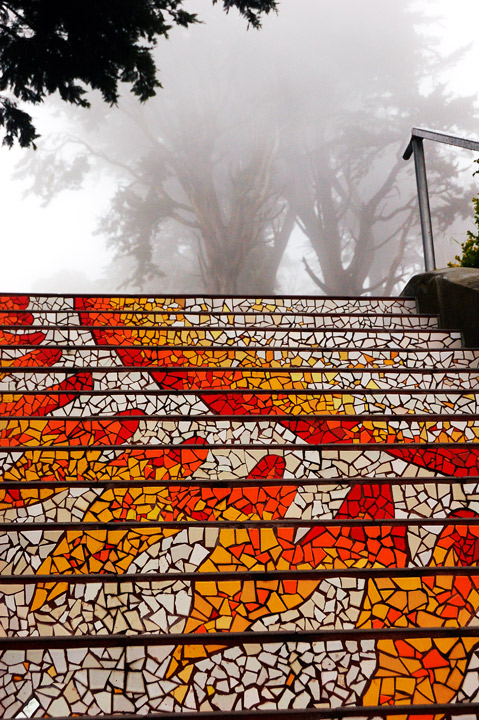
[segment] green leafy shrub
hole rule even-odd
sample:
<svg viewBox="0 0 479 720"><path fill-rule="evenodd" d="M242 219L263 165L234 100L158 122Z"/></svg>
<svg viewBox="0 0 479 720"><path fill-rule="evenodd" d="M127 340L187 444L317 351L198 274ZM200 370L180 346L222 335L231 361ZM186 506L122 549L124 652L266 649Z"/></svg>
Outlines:
<svg viewBox="0 0 479 720"><path fill-rule="evenodd" d="M467 238L465 242L461 244L462 255L455 256L456 263L449 262L448 267L460 267L479 268L479 196L473 197L474 219L476 230L467 232ZM473 174L477 175L479 171ZM479 163L477 159L475 162Z"/></svg>

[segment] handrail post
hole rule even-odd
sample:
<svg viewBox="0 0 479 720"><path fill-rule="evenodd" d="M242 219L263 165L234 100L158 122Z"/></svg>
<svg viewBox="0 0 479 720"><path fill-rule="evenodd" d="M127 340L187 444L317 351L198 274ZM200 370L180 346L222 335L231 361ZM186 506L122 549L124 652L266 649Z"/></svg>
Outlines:
<svg viewBox="0 0 479 720"><path fill-rule="evenodd" d="M479 141L438 132L422 128L413 127L410 141L403 155L403 159L407 161L414 154L416 176L422 234L425 262L426 272L434 271L436 267L428 187L423 141L427 140L479 152Z"/></svg>
<svg viewBox="0 0 479 720"><path fill-rule="evenodd" d="M412 145L414 156L418 196L421 226L426 272L435 271L436 265L431 215L426 167L423 142L423 138L412 136Z"/></svg>

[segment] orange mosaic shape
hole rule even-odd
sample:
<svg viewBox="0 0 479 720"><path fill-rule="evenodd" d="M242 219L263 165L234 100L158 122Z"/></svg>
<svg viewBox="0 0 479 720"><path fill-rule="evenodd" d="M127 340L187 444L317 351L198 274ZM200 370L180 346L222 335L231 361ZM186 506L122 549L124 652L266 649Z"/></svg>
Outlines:
<svg viewBox="0 0 479 720"><path fill-rule="evenodd" d="M199 568L197 572L238 572L238 581L210 582L195 581L192 607L183 632L245 632L259 619L301 606L319 587L319 581L293 580L258 581L251 579L242 582L240 572L255 571L326 569L361 567L406 567L408 560L405 527L327 527L311 528L299 542L294 539L298 531L294 528L264 529L220 529L218 545ZM380 495L378 487L356 486L350 490L336 515L337 519L351 517L350 512L355 509L358 516L365 519L394 518L394 508L389 488L383 488ZM170 661L168 676L185 674L192 663L218 651L222 646L192 646L177 647Z"/></svg>
<svg viewBox="0 0 479 720"><path fill-rule="evenodd" d="M284 515L294 496L294 489L280 487L223 489L203 487L164 485L134 488L118 487L104 490L85 515L84 522L120 522L125 519L145 522L145 528L126 531L116 529L66 532L55 548L38 570L38 574L89 573L109 573L120 574L125 573L136 557L153 545L180 532L175 529L148 528L147 521L198 520L225 520L241 517L247 510L249 519L269 518L273 514ZM201 437L195 437L172 450L127 451L113 462L96 467L95 473L99 482L106 477L112 480L138 479L159 480L180 480L191 476L207 458L208 452ZM36 610L67 590L67 583L39 583L30 610ZM283 468L281 458L269 456L260 461L251 474L252 479L267 478Z"/></svg>
<svg viewBox="0 0 479 720"><path fill-rule="evenodd" d="M379 640L377 645L378 665L363 697L364 705L384 705L449 703L453 701L461 687L473 652L479 641L475 638L428 638L405 640ZM357 627L364 628L398 627L403 628L467 627L479 611L479 568L477 576L467 577L454 575L416 578L394 578L393 570L390 578L369 580ZM431 556L429 566L470 566L479 564L479 525L473 524L464 526L446 526L439 536ZM478 517L473 511L457 511L452 517L471 517L471 522Z"/></svg>

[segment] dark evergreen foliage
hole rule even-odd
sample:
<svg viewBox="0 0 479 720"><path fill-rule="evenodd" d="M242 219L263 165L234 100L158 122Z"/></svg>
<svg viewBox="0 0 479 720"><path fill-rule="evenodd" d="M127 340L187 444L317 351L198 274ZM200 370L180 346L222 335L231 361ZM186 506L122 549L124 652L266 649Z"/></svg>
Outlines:
<svg viewBox="0 0 479 720"><path fill-rule="evenodd" d="M41 103L49 95L58 91L62 100L84 108L90 106L85 94L91 89L98 90L107 104L114 105L119 97L119 82L127 83L140 101L145 101L155 94L160 85L153 51L159 37L168 37L169 30L175 25L188 26L199 21L198 16L183 9L183 0L0 0L0 90L6 93L0 100L0 123L5 129L4 143L11 147L16 139L22 147L34 146L34 140L38 137L30 115L17 107L13 98L33 104ZM255 27L260 27L261 14L276 10L277 0L213 0L214 4L222 2L226 11L234 7Z"/></svg>

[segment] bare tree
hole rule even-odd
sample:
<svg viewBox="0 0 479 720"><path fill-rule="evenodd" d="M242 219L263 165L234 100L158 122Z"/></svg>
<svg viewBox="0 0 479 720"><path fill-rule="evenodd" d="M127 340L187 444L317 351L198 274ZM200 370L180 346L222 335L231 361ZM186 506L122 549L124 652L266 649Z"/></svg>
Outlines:
<svg viewBox="0 0 479 720"><path fill-rule="evenodd" d="M238 142L236 122L232 129L223 116L222 99L205 105L199 98L196 105L163 107L151 100L148 113L142 112L130 101L125 101L120 112L114 112L114 121L106 123L103 135L88 139L72 134L54 138L52 149L29 162L35 180L31 188L47 201L61 190L79 186L93 170L112 172L118 185L108 209L100 221L98 231L115 251L117 258L129 257L135 263L126 281L141 288L150 280L163 278L171 262L165 261L168 254L181 261L178 246L194 248L201 288L211 293L274 291L277 271L296 220L281 192L275 168L279 144L278 133L263 134L257 125L242 131L242 139ZM131 152L127 151L128 137L135 137L135 142ZM236 142L234 154L227 149Z"/></svg>
<svg viewBox="0 0 479 720"><path fill-rule="evenodd" d="M359 148L355 157L351 157L349 144L322 143L315 152L305 154L296 164L302 169L287 196L290 208L294 211L300 228L311 244L313 257L302 257L306 271L320 289L327 294L359 295L365 292L389 295L403 278L412 253L418 250L418 210L411 173L413 167L406 168L402 159L401 146L376 134L368 147ZM431 192L435 205L435 219L440 229L448 228L458 214L464 216L469 212L469 198L459 181L457 162L453 157L447 158L432 150L430 161ZM371 170L377 163L383 168L374 172L376 183L371 183ZM397 135L407 138L409 128Z"/></svg>
<svg viewBox="0 0 479 720"><path fill-rule="evenodd" d="M301 43L278 84L276 108L288 124L282 151L285 165L285 197L311 247L303 260L305 270L323 293L357 295L364 293L390 294L414 263L414 257L421 248L412 164L407 164L401 159L412 125L421 124L445 130L475 125L476 110L472 98L454 97L446 89L441 77L461 58L462 50L445 58L436 51L437 39L426 34L423 15L409 3L386 5L376 0L368 0L369 13L374 19L371 29L362 22L363 8L352 0L344 0L341 13L323 6L326 31L321 34L323 63L307 64L304 59L313 57L319 37L311 35L301 38ZM456 154L428 147L429 177L436 227L444 232L458 216L470 214L470 190L464 187Z"/></svg>
<svg viewBox="0 0 479 720"><path fill-rule="evenodd" d="M206 291L222 293L263 289L273 290L277 269L294 223L294 218L275 185L274 163L276 158L277 142L254 142L240 153L240 157L234 161L224 155L221 149L222 134L216 118L198 112L194 119L190 116L181 123L172 123L169 116L162 119L160 137L142 123L149 142L149 155L142 160L128 187L119 190L113 221L121 220L122 233L114 233L111 220L104 228L112 241L122 248L131 236L131 225L138 221L141 234L133 254L138 259L138 279L147 273L155 237L165 221L174 221L196 238L200 270Z"/></svg>

